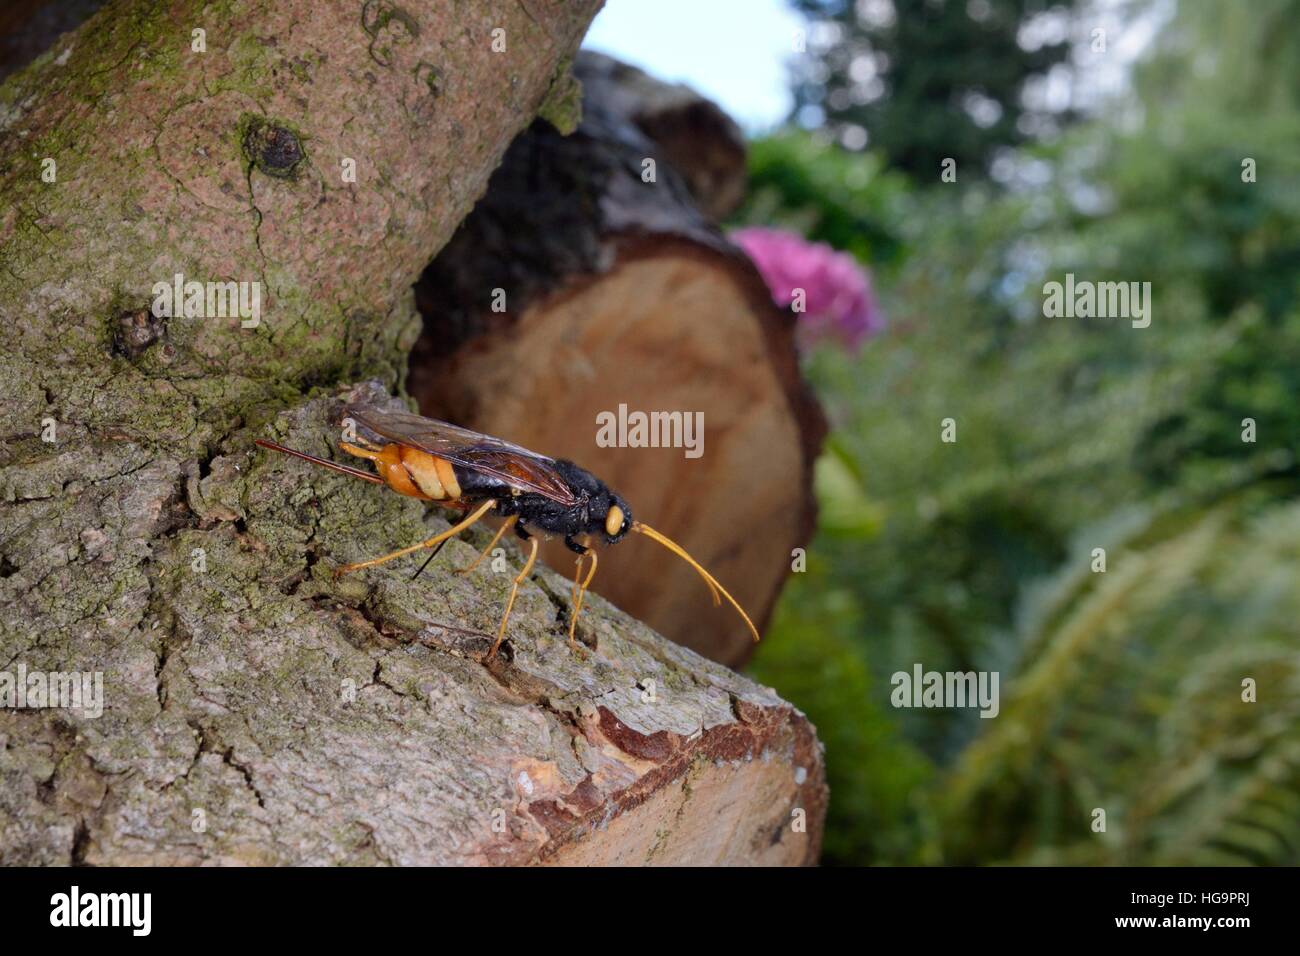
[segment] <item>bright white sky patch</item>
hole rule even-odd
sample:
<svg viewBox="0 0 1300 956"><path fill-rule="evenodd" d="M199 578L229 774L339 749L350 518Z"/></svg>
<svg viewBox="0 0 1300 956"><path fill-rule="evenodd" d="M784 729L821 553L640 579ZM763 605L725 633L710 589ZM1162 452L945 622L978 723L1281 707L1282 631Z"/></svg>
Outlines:
<svg viewBox="0 0 1300 956"><path fill-rule="evenodd" d="M642 68L657 78L687 84L716 102L750 134L774 127L785 119L792 106L786 62L793 57L793 34L804 26L804 20L780 0L608 0L587 35L584 45Z"/></svg>

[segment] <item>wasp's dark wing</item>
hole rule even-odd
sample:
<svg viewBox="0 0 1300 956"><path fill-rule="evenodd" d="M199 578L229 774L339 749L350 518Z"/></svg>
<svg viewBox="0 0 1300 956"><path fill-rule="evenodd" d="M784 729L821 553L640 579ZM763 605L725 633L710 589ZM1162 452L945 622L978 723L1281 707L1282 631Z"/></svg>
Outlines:
<svg viewBox="0 0 1300 956"><path fill-rule="evenodd" d="M348 405L345 413L361 425L388 440L409 445L461 466L496 478L513 488L539 494L566 506L575 504L578 498L556 470L554 460L508 442L448 423L404 412L387 410L370 405Z"/></svg>

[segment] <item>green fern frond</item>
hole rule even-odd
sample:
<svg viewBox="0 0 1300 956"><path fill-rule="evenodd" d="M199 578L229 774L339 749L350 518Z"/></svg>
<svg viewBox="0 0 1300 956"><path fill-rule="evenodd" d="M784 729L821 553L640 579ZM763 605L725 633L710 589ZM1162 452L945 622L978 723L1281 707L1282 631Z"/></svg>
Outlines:
<svg viewBox="0 0 1300 956"><path fill-rule="evenodd" d="M1300 503L1260 507L1254 494L1243 494L1211 508L1171 510L1120 524L1128 535L1111 539L1105 574L1065 568L1052 585L1038 590L1021 619L1022 657L1006 689L1001 713L968 748L951 773L938 810L943 857L952 862L1228 864L1300 863ZM1106 832L1093 832L1095 810L1105 810ZM1246 681L1253 681L1256 700L1246 700Z"/></svg>

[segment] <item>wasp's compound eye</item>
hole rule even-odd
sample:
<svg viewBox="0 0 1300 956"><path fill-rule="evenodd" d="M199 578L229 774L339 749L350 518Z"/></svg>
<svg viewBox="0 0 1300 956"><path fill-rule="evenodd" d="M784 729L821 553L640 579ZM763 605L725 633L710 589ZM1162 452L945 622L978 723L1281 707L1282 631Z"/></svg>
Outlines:
<svg viewBox="0 0 1300 956"><path fill-rule="evenodd" d="M616 505L609 508L605 521L605 530L607 535L611 537L617 536L622 529L624 521L624 513L621 508Z"/></svg>

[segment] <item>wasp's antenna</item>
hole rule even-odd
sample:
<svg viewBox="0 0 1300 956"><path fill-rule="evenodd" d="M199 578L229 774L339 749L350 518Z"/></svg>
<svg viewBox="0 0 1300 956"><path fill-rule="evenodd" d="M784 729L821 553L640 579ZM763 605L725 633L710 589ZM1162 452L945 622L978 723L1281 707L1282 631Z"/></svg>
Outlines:
<svg viewBox="0 0 1300 956"><path fill-rule="evenodd" d="M742 617L752 634L756 643L759 639L759 633L749 617L741 606L716 579L686 552L682 547L652 528L639 522L633 522L632 529L654 540L683 559L698 572L712 591L716 604L719 591L733 605Z"/></svg>
<svg viewBox="0 0 1300 956"><path fill-rule="evenodd" d="M255 439L255 444L273 450L306 460L330 469L377 484L385 484L384 480L377 475L352 468L330 460L318 457L262 439Z"/></svg>

